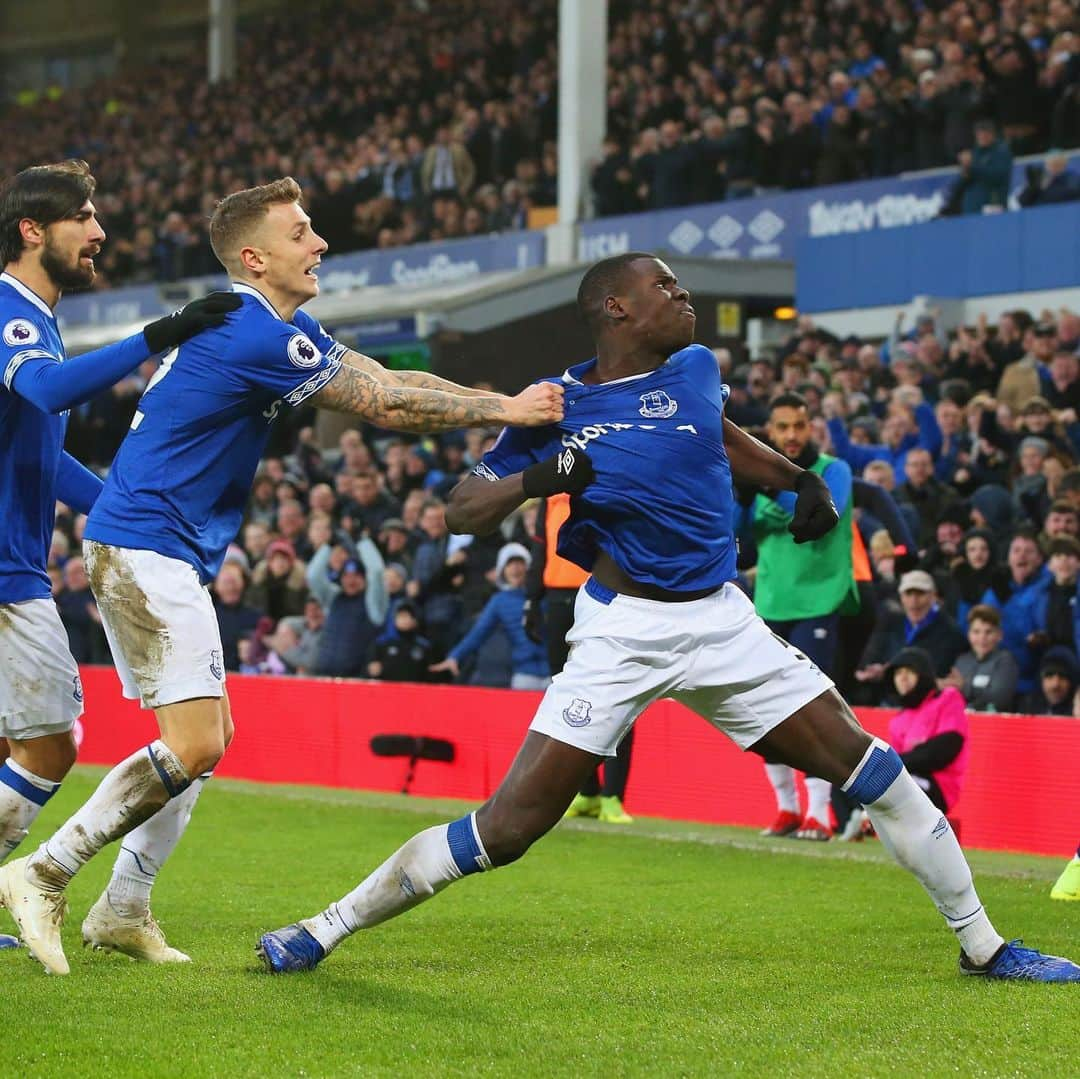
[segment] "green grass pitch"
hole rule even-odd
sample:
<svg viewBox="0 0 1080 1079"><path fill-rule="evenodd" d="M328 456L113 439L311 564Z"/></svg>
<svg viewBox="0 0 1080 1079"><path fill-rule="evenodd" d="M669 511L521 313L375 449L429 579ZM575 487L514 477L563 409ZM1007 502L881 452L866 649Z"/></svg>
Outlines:
<svg viewBox="0 0 1080 1079"><path fill-rule="evenodd" d="M561 826L515 866L462 882L411 914L351 939L313 974L273 978L256 970L253 949L259 932L297 919L338 897L416 830L460 813L460 804L310 788L271 787L215 780L203 795L186 837L159 882L153 906L171 942L194 956L192 966L155 968L80 948L79 924L109 874L111 851L99 857L73 882L65 938L72 974L50 979L23 951L0 953L0 1073L11 1076L277 1076L705 1076L1062 1076L1075 1068L1080 1011L1080 987L983 983L957 975L955 943L917 884L890 863L878 843L812 845L766 840L747 830L645 820L625 828L575 823ZM1062 863L1032 856L973 854L982 895L1001 931L1059 955L1080 952L1080 904L1052 903L1047 892ZM49 804L20 853L26 853L87 797L101 770L81 767Z"/></svg>

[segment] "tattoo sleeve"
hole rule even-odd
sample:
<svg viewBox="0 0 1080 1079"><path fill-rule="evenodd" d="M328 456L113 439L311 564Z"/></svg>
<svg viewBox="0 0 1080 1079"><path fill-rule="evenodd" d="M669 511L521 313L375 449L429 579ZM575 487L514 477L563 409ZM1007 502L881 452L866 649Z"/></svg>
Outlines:
<svg viewBox="0 0 1080 1079"><path fill-rule="evenodd" d="M379 427L418 433L433 433L475 426L497 426L510 424L512 420L507 410L508 398L495 394L468 397L432 389L399 386L382 382L376 372L364 370L346 361L328 384L308 399L308 404L329 410L354 414Z"/></svg>

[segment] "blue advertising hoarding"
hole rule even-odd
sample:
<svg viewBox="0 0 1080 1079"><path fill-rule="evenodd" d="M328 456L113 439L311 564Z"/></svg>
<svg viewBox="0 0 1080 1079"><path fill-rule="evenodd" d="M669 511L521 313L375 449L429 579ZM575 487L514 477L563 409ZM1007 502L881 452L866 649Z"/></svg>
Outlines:
<svg viewBox="0 0 1080 1079"><path fill-rule="evenodd" d="M922 224L937 217L958 174L955 169L929 175L886 178L640 214L603 218L581 224L577 251L580 261L591 261L630 250L669 251L685 256L732 259L747 258L794 259L800 241L807 237L823 237L855 234ZM1024 187L1026 163L1017 163L1013 169L1012 198ZM1069 162L1076 171L1079 154Z"/></svg>

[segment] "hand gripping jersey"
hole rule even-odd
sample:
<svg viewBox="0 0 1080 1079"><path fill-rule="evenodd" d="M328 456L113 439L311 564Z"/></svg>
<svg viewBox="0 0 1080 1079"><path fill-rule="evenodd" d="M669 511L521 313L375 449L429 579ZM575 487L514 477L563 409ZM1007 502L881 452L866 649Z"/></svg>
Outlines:
<svg viewBox="0 0 1080 1079"><path fill-rule="evenodd" d="M66 355L53 312L43 300L11 275L0 274L0 424L0 605L51 596L51 588L46 566L54 526L57 479L67 421L67 412L52 416L14 393L13 380L18 369L32 360L64 361Z"/></svg>
<svg viewBox="0 0 1080 1079"><path fill-rule="evenodd" d="M727 393L711 350L691 344L652 372L598 385L584 385L580 378L597 364L595 358L567 370L560 380L565 387L566 415L559 424L529 429L507 428L473 472L492 481L511 475L572 445L590 454L598 478L580 495L571 500L571 514L559 533L558 553L588 571L601 549L633 579L674 591L690 591L717 587L735 577L736 548L733 532L733 497L730 467L723 444L723 406Z"/></svg>
<svg viewBox="0 0 1080 1079"><path fill-rule="evenodd" d="M102 544L153 551L191 564L206 584L218 574L227 548L240 526L250 487L273 422L283 407L296 407L327 384L339 372L346 347L336 342L302 310L286 323L256 289L237 283L233 288L242 295L242 306L220 327L202 332L168 355L146 389L104 487L88 519L85 536Z"/></svg>

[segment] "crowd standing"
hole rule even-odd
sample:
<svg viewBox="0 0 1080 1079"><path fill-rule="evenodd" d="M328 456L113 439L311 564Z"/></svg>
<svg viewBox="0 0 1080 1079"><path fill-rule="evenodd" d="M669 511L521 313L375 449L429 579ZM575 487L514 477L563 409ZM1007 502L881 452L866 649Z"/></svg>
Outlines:
<svg viewBox="0 0 1080 1079"><path fill-rule="evenodd" d="M97 203L111 239L98 262L97 288L218 272L205 232L212 205L230 192L290 174L304 186L315 226L335 253L526 228L531 208L557 202L557 3L553 0L464 0L386 5L354 0L240 23L236 80L209 86L202 38L163 62L127 67L86 87L4 109L0 172L7 176L32 163L73 155L92 161L101 188ZM603 216L888 175L907 169L960 164L949 210L964 213L1004 203L1013 155L1080 145L1080 19L1068 0L930 3L733 0L610 0L606 142L591 178L596 211ZM1080 182L1059 155L1030 169L1021 204L1034 205L1078 198Z"/></svg>

